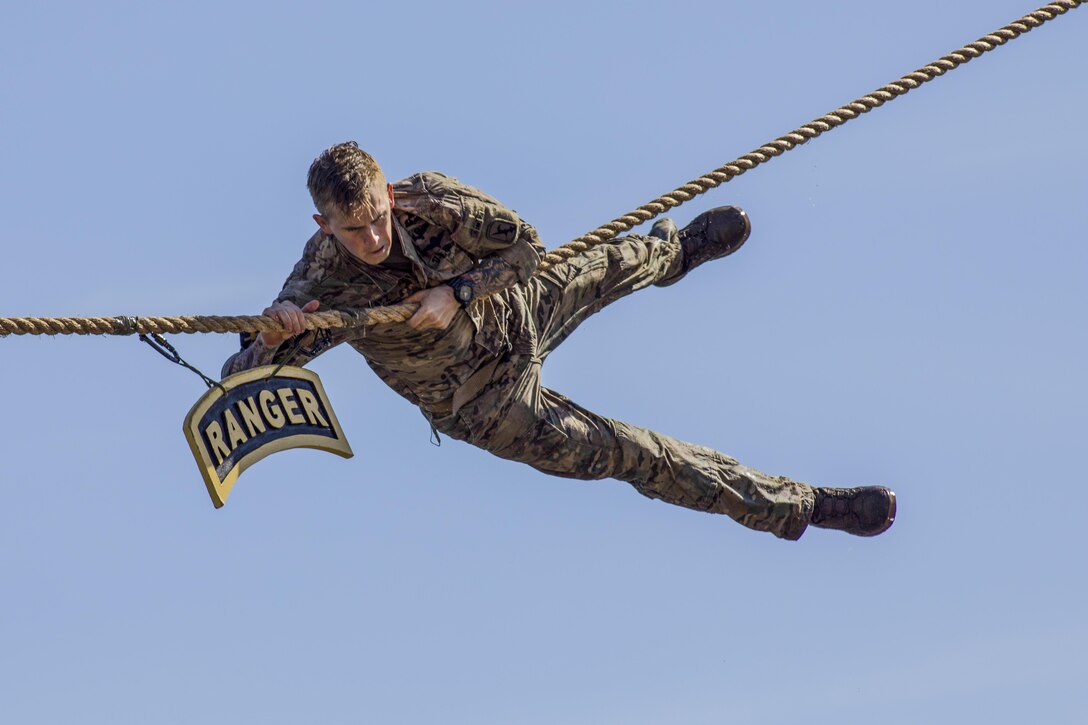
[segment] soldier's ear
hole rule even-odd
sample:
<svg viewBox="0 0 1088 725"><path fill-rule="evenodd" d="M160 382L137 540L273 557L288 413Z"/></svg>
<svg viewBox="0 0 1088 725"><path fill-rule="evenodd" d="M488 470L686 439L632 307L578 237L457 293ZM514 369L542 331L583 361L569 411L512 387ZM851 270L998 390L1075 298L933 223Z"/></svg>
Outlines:
<svg viewBox="0 0 1088 725"><path fill-rule="evenodd" d="M333 232L327 220L321 214L314 214L313 218L323 233L327 235L333 235Z"/></svg>
<svg viewBox="0 0 1088 725"><path fill-rule="evenodd" d="M395 203L394 192L392 184L387 182L387 190L390 209L395 208Z"/></svg>

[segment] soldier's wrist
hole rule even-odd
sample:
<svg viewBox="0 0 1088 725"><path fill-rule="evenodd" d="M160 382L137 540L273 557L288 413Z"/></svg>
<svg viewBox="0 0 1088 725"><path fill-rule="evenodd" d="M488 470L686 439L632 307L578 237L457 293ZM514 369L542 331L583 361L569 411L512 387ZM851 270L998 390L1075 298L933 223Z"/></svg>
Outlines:
<svg viewBox="0 0 1088 725"><path fill-rule="evenodd" d="M259 349L270 350L274 350L279 347L286 338L280 333L274 333L262 332L257 335L254 343ZM272 335L278 337L278 341L274 342L269 341L266 337L266 335Z"/></svg>
<svg viewBox="0 0 1088 725"><path fill-rule="evenodd" d="M476 297L476 289L472 282L462 277L456 277L445 282L453 291L455 300L463 307L467 307Z"/></svg>

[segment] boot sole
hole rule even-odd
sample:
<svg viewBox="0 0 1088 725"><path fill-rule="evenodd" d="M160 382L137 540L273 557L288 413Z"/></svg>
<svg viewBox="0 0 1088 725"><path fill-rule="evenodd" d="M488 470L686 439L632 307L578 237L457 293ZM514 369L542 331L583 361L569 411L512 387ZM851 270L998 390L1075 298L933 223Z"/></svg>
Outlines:
<svg viewBox="0 0 1088 725"><path fill-rule="evenodd" d="M883 526L879 529L871 533L861 534L864 536L876 536L882 534L890 528L894 522L897 508L896 496L894 492L888 489L888 493L890 498L890 503L888 516Z"/></svg>

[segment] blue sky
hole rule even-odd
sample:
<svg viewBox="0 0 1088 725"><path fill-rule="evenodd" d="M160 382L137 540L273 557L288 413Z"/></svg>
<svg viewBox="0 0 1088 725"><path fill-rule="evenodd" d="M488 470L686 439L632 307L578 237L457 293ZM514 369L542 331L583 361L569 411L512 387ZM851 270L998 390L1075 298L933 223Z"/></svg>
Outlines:
<svg viewBox="0 0 1088 725"><path fill-rule="evenodd" d="M729 520L648 501L622 483L558 480L450 440L435 449L421 415L382 385L350 349L337 349L314 361L357 456L350 461L306 449L271 456L243 475L224 510L213 510L180 428L203 383L130 338L3 338L6 405L0 522L0 676L6 720L23 723L482 723L1080 722L1087 705L1084 547L1086 391L1086 87L1082 70L1088 14L1081 9L676 210L678 222L725 202L747 208L755 230L743 251L672 286L631 296L590 321L548 360L544 382L593 410L719 449L756 468L821 485L889 484L899 493L899 521L873 541L813 529L795 544L747 530ZM313 227L304 171L324 146L356 138L394 178L434 168L485 190L517 209L554 247L1034 9L1013 0L910 3L569 3L103 3L9 3L0 32L0 203L7 249L0 315L256 314L274 297ZM211 373L236 346L230 336L173 337L183 356Z"/></svg>

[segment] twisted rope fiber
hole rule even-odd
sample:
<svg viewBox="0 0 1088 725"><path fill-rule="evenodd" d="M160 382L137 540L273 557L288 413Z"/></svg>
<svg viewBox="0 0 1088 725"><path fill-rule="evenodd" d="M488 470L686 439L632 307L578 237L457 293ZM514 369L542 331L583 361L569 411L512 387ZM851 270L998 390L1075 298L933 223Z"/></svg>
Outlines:
<svg viewBox="0 0 1088 725"><path fill-rule="evenodd" d="M263 315L241 316L113 317L76 317L44 318L34 317L0 318L0 335L54 335L63 334L86 335L176 334L281 331L282 327L274 320ZM307 329L324 329L354 327L406 321L419 305L413 303L355 311L329 311L306 314Z"/></svg>
<svg viewBox="0 0 1088 725"><path fill-rule="evenodd" d="M978 57L1081 5L1087 0L1057 0L907 75L806 124L668 193L663 195L612 221L548 253L541 262L540 269L545 269L586 251L593 246L607 242L619 234L639 225L762 164L914 89L925 83Z"/></svg>
<svg viewBox="0 0 1088 725"><path fill-rule="evenodd" d="M812 121L639 207L632 211L547 253L541 261L538 273L609 240L766 162L880 106L1038 27L1083 4L1088 0L1057 0L905 76ZM50 335L64 334L97 335L256 332L282 330L280 324L263 315L231 316L53 318L0 318L0 336L15 334ZM403 304L355 311L329 311L306 314L307 330L365 326L406 321L419 305Z"/></svg>

